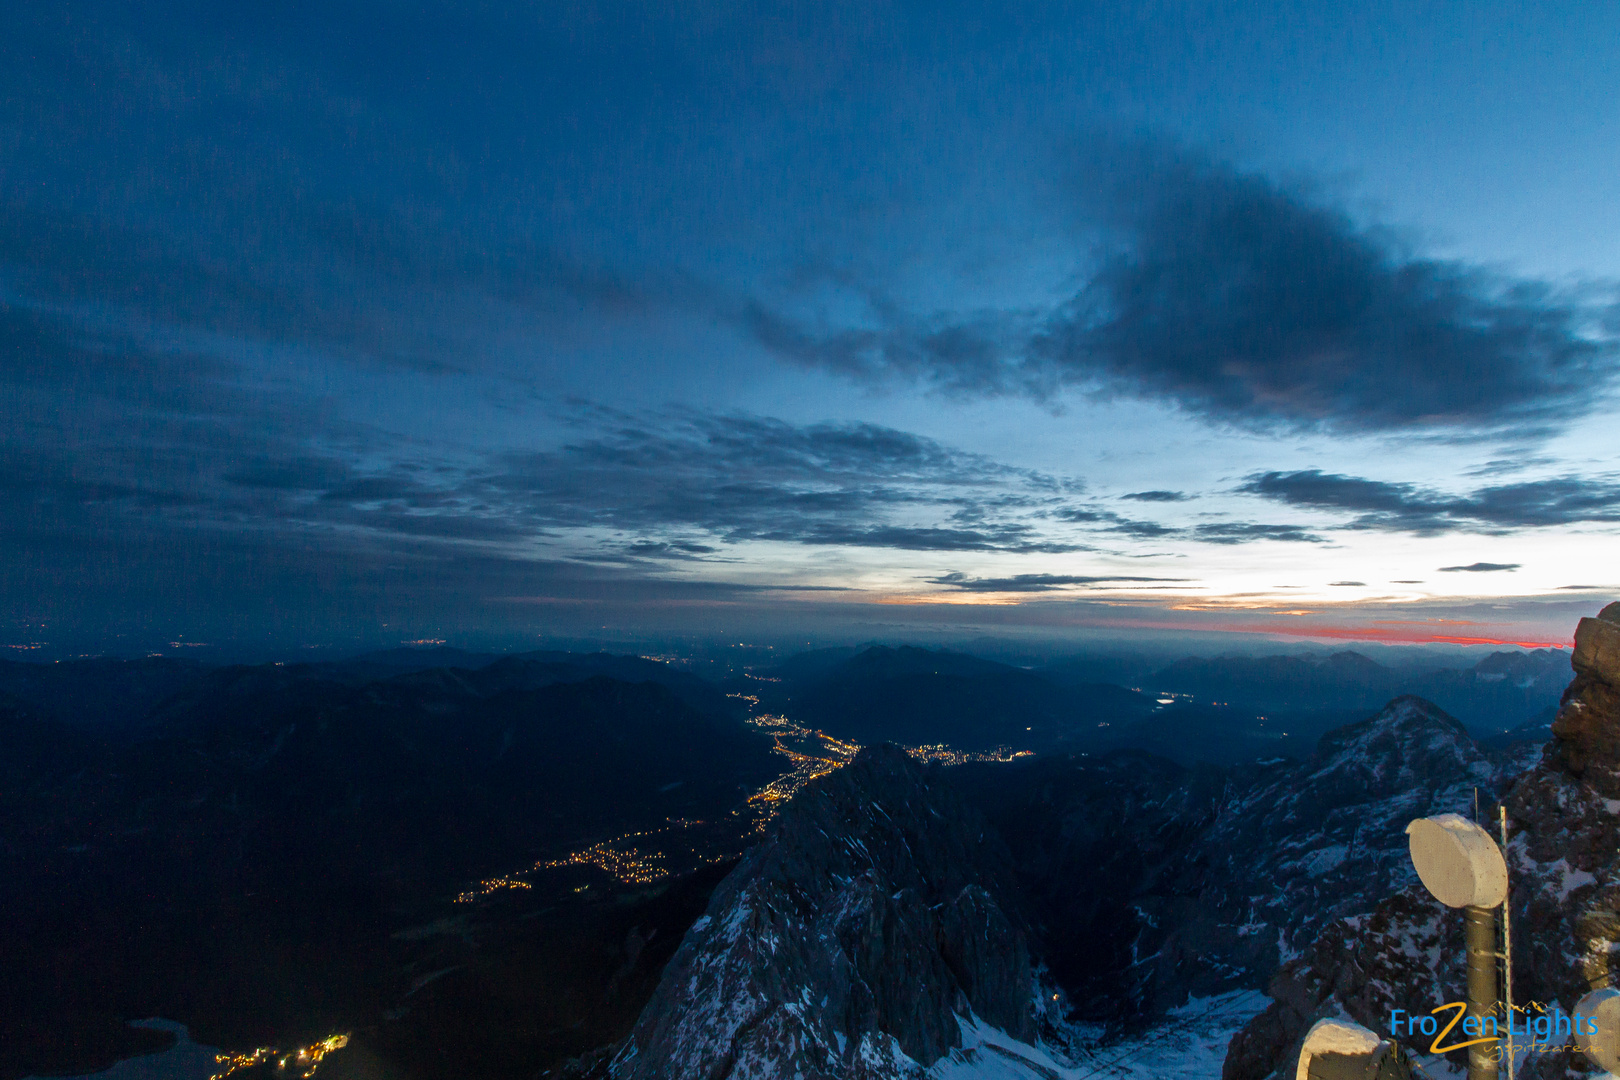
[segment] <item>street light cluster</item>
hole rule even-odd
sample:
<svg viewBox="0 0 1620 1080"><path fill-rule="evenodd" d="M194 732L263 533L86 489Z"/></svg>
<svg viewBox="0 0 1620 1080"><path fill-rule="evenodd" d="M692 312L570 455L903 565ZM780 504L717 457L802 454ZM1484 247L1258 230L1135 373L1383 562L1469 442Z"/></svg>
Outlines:
<svg viewBox="0 0 1620 1080"><path fill-rule="evenodd" d="M209 1080L222 1080L241 1070L264 1064L274 1059L277 1073L294 1072L305 1080L314 1075L320 1063L327 1055L348 1045L350 1033L330 1035L319 1042L292 1050L277 1058L278 1050L273 1047L260 1047L248 1053L221 1053L215 1055L216 1063L224 1068Z"/></svg>

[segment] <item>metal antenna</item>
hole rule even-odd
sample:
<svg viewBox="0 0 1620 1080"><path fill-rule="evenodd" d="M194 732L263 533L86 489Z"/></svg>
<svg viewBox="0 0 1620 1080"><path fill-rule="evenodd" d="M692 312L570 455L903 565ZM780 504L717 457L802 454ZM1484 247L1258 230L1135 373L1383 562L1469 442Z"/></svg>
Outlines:
<svg viewBox="0 0 1620 1080"><path fill-rule="evenodd" d="M1511 869L1505 857L1508 847L1508 829L1505 805L1499 805L1499 819L1502 851L1504 855L1504 865L1509 867L1509 889L1503 900L1502 907L1503 967L1503 994L1507 1025L1507 1068L1508 1080L1514 1080L1515 1070L1515 1055L1513 1017L1514 1010L1512 984L1512 959L1510 918L1511 896Z"/></svg>

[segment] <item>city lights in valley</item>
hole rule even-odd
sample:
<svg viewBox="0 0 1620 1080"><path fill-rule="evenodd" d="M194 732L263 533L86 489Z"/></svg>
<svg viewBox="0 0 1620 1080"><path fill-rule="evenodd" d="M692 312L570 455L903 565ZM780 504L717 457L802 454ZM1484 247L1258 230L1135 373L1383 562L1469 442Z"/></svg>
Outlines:
<svg viewBox="0 0 1620 1080"><path fill-rule="evenodd" d="M787 759L790 769L761 787L743 806L722 820L710 822L671 819L662 827L630 833L594 844L557 859L539 861L524 870L479 882L456 897L457 903L470 903L502 890L534 888L525 878L541 871L590 866L605 872L624 885L647 886L705 865L737 857L753 838L762 833L781 808L808 783L842 768L855 758L863 746L803 726L784 715L762 714L749 717L748 724L772 736L774 752ZM1001 746L987 753L956 750L942 743L901 748L918 761L952 766L973 762L1005 763L1034 754ZM758 706L757 696L732 692L728 697L744 700L753 708Z"/></svg>
<svg viewBox="0 0 1620 1080"><path fill-rule="evenodd" d="M216 1064L223 1070L213 1075L209 1080L222 1080L239 1071L274 1061L277 1074L294 1074L306 1080L314 1075L320 1062L329 1054L348 1045L351 1034L345 1033L330 1036L316 1043L283 1053L274 1047L262 1047L248 1053L221 1053L215 1055Z"/></svg>

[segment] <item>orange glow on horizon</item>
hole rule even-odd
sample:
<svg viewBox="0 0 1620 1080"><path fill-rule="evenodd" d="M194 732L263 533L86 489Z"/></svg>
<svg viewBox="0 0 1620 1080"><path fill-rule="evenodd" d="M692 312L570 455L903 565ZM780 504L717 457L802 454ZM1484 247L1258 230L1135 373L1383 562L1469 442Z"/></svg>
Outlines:
<svg viewBox="0 0 1620 1080"><path fill-rule="evenodd" d="M875 598L871 602L883 605L916 606L941 605L950 606L1018 606L1028 598L1021 594L993 593L930 593L926 594L894 594Z"/></svg>

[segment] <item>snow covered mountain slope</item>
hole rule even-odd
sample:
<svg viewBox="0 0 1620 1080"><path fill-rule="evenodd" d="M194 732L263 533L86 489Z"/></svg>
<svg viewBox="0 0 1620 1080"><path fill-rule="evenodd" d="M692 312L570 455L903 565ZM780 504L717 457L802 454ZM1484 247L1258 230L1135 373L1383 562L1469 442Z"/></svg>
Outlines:
<svg viewBox="0 0 1620 1080"><path fill-rule="evenodd" d="M1415 881L1406 859L1404 827L1415 816L1471 810L1476 793L1493 804L1501 775L1457 721L1421 699L1401 698L1370 719L1329 734L1307 763L1272 762L1225 772L1189 771L1140 755L1048 762L996 774L1000 798L884 747L866 751L853 765L806 788L715 894L708 912L688 933L636 1027L601 1071L624 1080L763 1077L1083 1076L1123 1053L1112 1074L1130 1076L1131 1047L1142 1039L1180 1046L1177 1016L1189 1003L1247 991L1251 994L1280 965L1337 939ZM1130 1023L1092 1029L1072 1027L1071 1001L1031 954L1053 943L1051 923L1078 922ZM1208 1054L1174 1065L1161 1054L1152 1068L1217 1071ZM989 809L1014 842L1010 850L963 793ZM1110 932L1120 949L1101 948Z"/></svg>

